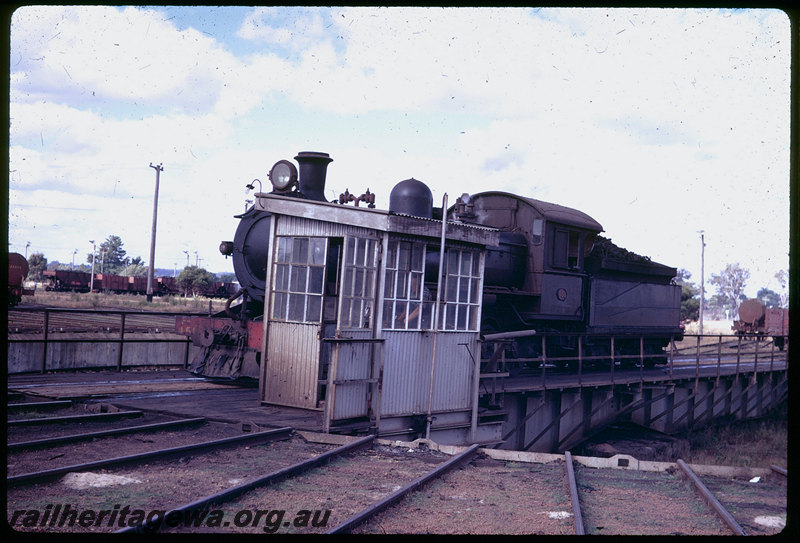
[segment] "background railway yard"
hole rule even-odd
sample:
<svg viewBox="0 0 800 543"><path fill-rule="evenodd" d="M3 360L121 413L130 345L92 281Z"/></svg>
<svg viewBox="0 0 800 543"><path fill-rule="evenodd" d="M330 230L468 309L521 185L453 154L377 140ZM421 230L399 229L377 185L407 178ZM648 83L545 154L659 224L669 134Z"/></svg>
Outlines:
<svg viewBox="0 0 800 543"><path fill-rule="evenodd" d="M131 409L123 405L133 391L156 397L170 378L136 378L136 372L124 372L118 379L131 381L126 387L104 387L97 373L77 374L70 379L51 378L45 387L33 387L31 377L12 377L9 384L7 469L7 517L15 530L35 532L113 532L127 529L160 511L184 510L182 516L168 517L160 530L172 532L266 533L345 531L359 533L455 533L568 535L582 532L588 534L728 535L736 532L697 491L678 463L641 462L624 455L608 459L441 446L421 440L409 443L263 427L252 424ZM778 534L785 523L787 482L784 471L758 467L723 468L692 465L695 472L744 533L753 535ZM71 402L57 391L73 394L81 381L98 384L93 393ZM197 388L198 381L178 373L167 388L173 393L182 387ZM423 478L448 462L456 462L452 469ZM135 428L174 422L180 426ZM119 435L86 434L128 430ZM222 386L202 380L209 390ZM572 492L568 464L574 469ZM150 456L153 451L166 450L166 455ZM88 414L97 420L78 418ZM286 468L300 464L296 472Z"/></svg>

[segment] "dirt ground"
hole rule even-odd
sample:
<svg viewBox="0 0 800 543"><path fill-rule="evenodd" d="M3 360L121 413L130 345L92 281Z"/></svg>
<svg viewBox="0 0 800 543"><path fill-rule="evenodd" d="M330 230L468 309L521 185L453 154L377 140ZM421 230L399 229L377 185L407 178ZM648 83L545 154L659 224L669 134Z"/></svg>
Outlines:
<svg viewBox="0 0 800 543"><path fill-rule="evenodd" d="M389 495L451 457L442 453L431 451L399 449L392 447L375 446L375 447L336 458L323 467L312 470L270 487L262 487L219 507L225 512L225 519L234 519L218 529L207 527L197 530L202 532L271 533L272 528L263 522L256 521L256 512L279 511L285 512L284 521L274 528L281 533L321 533L343 522L366 507ZM296 520L303 510L313 512L319 520L318 525L297 525ZM253 520L248 523L235 521L237 515L246 519L245 511L254 512Z"/></svg>
<svg viewBox="0 0 800 543"><path fill-rule="evenodd" d="M731 535L726 527L694 492L690 484L678 473L661 473L589 468L577 467L576 472L586 534L599 535Z"/></svg>
<svg viewBox="0 0 800 543"><path fill-rule="evenodd" d="M787 498L787 477L774 473L757 481L714 477L705 477L703 481L707 487L730 513L734 516L748 535L773 535L779 533L786 524Z"/></svg>
<svg viewBox="0 0 800 543"><path fill-rule="evenodd" d="M114 437L104 437L99 440L91 440L37 449L7 452L7 474L11 476L57 468L115 457L126 456L164 448L177 447L205 441L209 441L242 435L241 430L226 424L206 423L185 429L131 434Z"/></svg>
<svg viewBox="0 0 800 543"><path fill-rule="evenodd" d="M573 533L573 518L563 463L541 464L528 464L479 459L468 467L452 471L406 499L400 506L387 510L356 529L355 533L391 534L396 533L474 534L527 534L568 535Z"/></svg>
<svg viewBox="0 0 800 543"><path fill-rule="evenodd" d="M191 502L200 497L224 490L248 480L329 450L332 446L306 443L301 437L258 445L247 445L204 453L115 468L92 470L83 474L70 473L53 481L7 488L7 512L10 522L15 511L26 510L46 511L48 506L69 504L73 510L94 512L120 510L125 507L149 513L168 510ZM69 518L60 526L43 525L25 526L20 520L14 525L15 529L26 531L65 532L111 532L126 526L118 515L115 522L109 525L110 514L92 526L69 525ZM123 455L128 449L118 447L113 449L114 455Z"/></svg>
<svg viewBox="0 0 800 543"><path fill-rule="evenodd" d="M145 515L174 508L333 449L334 445L307 442L296 435L290 439L260 444L243 445L127 466L69 474L48 482L7 488L7 517L16 530L44 532L111 532L126 526L120 518L125 507ZM541 464L497 461L483 456L435 480L355 529L360 534L522 534L567 535L575 532L564 461ZM372 503L386 497L451 457L443 453L425 449L374 445L370 449L351 454L279 484L250 491L236 500L211 508L221 516L192 528L172 531L231 533L319 533L333 528ZM585 530L592 535L728 535L728 531L679 473L655 473L576 467ZM143 433L7 454L8 475L12 475L243 434L241 425L207 423L186 429ZM755 486L747 481L712 480L707 483L750 534L758 535L779 533L786 516L786 482L776 475ZM9 443L67 432L80 432L166 420L164 416L148 415L142 418L75 426L49 425L14 429ZM43 518L57 508L105 514L87 526Z"/></svg>

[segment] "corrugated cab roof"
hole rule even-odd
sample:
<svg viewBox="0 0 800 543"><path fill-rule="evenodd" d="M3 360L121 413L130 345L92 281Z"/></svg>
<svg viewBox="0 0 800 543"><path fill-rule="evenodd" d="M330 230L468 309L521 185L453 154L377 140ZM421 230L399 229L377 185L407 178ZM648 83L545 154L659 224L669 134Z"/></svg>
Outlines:
<svg viewBox="0 0 800 543"><path fill-rule="evenodd" d="M572 226L599 232L603 231L602 225L585 213L575 209L564 206L500 191L490 191L472 195L472 198L494 195L500 195L519 200L531 206L538 212L545 217L546 220Z"/></svg>

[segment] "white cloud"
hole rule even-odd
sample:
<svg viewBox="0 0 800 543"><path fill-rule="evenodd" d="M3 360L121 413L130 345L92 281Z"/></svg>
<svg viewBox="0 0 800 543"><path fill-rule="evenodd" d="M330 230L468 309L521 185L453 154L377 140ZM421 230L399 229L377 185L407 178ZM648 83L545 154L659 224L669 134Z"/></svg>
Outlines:
<svg viewBox="0 0 800 543"><path fill-rule="evenodd" d="M279 45L294 50L303 48L325 38L325 29L320 11L312 9L300 8L272 7L255 8L244 20L237 34L240 38L271 44Z"/></svg>
<svg viewBox="0 0 800 543"><path fill-rule="evenodd" d="M233 238L234 214L243 210L243 184L258 176L265 182L268 166L303 149L331 152L328 194L333 199L346 188L357 194L369 187L384 208L395 182L413 176L430 184L437 206L446 191L451 202L464 191L505 190L581 209L596 218L615 242L676 267L688 267L699 276L697 229L708 232L707 270L721 270L729 260L776 270L786 266L788 242L789 24L778 11L390 8L255 8L244 19L237 37L254 43L247 56L234 56L222 35L210 35L178 23L156 8L25 6L12 17L10 124L11 241L16 244L43 225L68 223L69 214L80 208L70 193L94 210L103 197L109 210L89 212L71 222L100 228L97 238L125 225L131 255L147 255L154 162L164 162L159 240L166 244L156 261L174 259L202 244L214 253L219 240ZM33 202L46 199L59 209L36 210ZM229 267L220 257L207 255L207 262ZM743 227L744 216L760 217Z"/></svg>
<svg viewBox="0 0 800 543"><path fill-rule="evenodd" d="M237 62L210 38L193 29L179 31L158 12L129 7L124 9L98 6L57 7L51 6L24 6L15 12L12 19L12 70L18 74L12 77L13 99L37 102L42 99L66 102L81 107L97 109L107 107L109 102L128 102L127 106L139 106L176 108L188 111L202 111L213 105L223 85L227 67Z"/></svg>

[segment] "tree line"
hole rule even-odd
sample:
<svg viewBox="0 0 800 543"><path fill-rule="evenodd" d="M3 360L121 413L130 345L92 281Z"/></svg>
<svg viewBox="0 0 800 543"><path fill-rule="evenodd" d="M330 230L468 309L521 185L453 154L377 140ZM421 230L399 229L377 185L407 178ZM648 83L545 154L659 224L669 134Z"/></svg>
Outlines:
<svg viewBox="0 0 800 543"><path fill-rule="evenodd" d="M716 289L716 293L707 297L704 309L704 316L712 320L724 320L736 317L738 306L748 297L743 293L751 273L738 263L727 264L720 273L712 273L708 283ZM700 299L700 287L691 280L691 273L684 269L679 269L675 281L681 288L681 321L695 321L699 319ZM756 298L769 308L788 308L788 271L780 270L774 276L780 287L780 293L764 287L758 290Z"/></svg>
<svg viewBox="0 0 800 543"><path fill-rule="evenodd" d="M42 252L33 252L28 258L29 271L27 279L33 281L40 282L44 280L44 271L69 270L91 273L93 262L95 273L133 277L142 277L147 275L148 271L147 263L139 256L131 258L123 248L123 241L119 236L111 235L99 245L95 253L88 253L84 262L76 265L55 261L49 262ZM197 266L187 266L177 275L176 280L185 294L191 293L195 296L206 287L215 281L232 282L236 281L234 273L215 274Z"/></svg>

